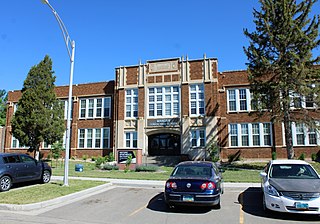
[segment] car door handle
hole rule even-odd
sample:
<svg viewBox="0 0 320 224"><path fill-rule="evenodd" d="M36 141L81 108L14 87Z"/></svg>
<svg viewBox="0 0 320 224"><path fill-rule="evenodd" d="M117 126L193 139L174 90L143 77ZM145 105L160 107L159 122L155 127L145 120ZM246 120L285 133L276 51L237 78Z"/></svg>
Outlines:
<svg viewBox="0 0 320 224"><path fill-rule="evenodd" d="M5 166L8 168L11 168L11 166L9 165Z"/></svg>

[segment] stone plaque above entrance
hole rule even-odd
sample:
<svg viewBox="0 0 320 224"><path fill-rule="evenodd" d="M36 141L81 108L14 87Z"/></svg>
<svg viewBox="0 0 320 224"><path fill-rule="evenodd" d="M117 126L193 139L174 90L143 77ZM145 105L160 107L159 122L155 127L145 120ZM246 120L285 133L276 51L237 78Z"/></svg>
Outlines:
<svg viewBox="0 0 320 224"><path fill-rule="evenodd" d="M154 62L150 62L149 65L149 73L169 72L174 71L178 71L178 60L174 61L170 61Z"/></svg>

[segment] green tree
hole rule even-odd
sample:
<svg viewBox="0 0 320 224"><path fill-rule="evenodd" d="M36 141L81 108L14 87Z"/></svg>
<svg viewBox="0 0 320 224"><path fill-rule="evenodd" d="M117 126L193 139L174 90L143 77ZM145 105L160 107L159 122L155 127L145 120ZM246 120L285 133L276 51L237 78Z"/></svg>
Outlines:
<svg viewBox="0 0 320 224"><path fill-rule="evenodd" d="M54 89L55 87L54 83L56 78L53 74L52 67L52 61L49 56L45 56L45 58L37 65L31 68L25 81L23 86L22 95L18 102L18 107L11 121L12 127L12 133L15 138L17 138L22 145L29 147L29 151L35 153L35 158L39 160L39 149L42 142L52 144L62 139L65 128L63 110L61 105L56 97Z"/></svg>
<svg viewBox="0 0 320 224"><path fill-rule="evenodd" d="M249 38L249 46L244 48L245 53L248 59L247 63L250 82L254 100L260 115L263 115L267 108L270 113L272 122L283 122L284 126L288 160L294 157L292 137L292 127L291 125L293 121L303 122L314 128L316 124L312 117L307 110L301 108L297 110L292 110L294 96L299 96L295 99L299 100L303 97L312 97L314 102L319 102L319 87L320 69L316 69L316 65L320 60L319 56L314 57L312 51L320 45L319 37L319 15L311 17L310 15L313 4L318 0L305 0L301 1L291 0L259 0L261 7L261 12L254 9L253 13L256 30L250 33L246 28L243 33Z"/></svg>
<svg viewBox="0 0 320 224"><path fill-rule="evenodd" d="M7 98L7 94L5 90L0 90L0 126L4 126L6 122L6 111L7 105L6 107Z"/></svg>

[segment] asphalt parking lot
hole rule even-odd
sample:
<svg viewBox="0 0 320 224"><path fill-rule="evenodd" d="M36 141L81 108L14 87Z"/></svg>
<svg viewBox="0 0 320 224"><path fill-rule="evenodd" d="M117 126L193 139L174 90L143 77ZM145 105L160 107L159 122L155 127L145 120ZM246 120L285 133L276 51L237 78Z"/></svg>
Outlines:
<svg viewBox="0 0 320 224"><path fill-rule="evenodd" d="M320 216L293 215L273 213L267 214L262 210L261 192L258 187L227 187L222 197L221 208L216 210L206 208L182 207L172 209L167 207L164 202L163 195L163 189L159 187L143 186L126 186L112 185L107 187L104 191L79 200L67 200L56 205L30 211L0 211L1 219L0 223L12 224L25 223L37 223L50 224L54 223L69 224L75 224L90 223L94 224L107 223L119 224L130 223L135 224L148 223L152 224L175 223L226 223L230 224L237 223L263 223L320 223Z"/></svg>

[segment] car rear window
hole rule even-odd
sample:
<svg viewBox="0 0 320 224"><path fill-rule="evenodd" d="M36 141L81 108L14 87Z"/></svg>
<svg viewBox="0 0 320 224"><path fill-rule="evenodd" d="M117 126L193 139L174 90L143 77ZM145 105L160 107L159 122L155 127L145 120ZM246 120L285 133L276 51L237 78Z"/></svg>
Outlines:
<svg viewBox="0 0 320 224"><path fill-rule="evenodd" d="M203 177L207 177L209 178L212 174L211 168L210 167L200 166L179 166L173 171L172 176L178 177L195 176Z"/></svg>

